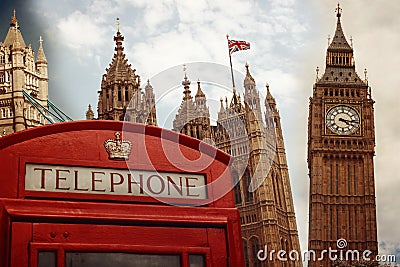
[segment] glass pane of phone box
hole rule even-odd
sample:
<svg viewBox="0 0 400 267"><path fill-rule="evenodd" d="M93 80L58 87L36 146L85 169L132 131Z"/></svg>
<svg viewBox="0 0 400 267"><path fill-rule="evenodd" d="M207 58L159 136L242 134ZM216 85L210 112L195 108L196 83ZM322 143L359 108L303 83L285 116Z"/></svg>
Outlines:
<svg viewBox="0 0 400 267"><path fill-rule="evenodd" d="M181 267L181 255L168 255L146 254L117 253L91 253L67 252L65 255L65 267L108 267L112 266L125 267L131 267L135 266L146 267Z"/></svg>

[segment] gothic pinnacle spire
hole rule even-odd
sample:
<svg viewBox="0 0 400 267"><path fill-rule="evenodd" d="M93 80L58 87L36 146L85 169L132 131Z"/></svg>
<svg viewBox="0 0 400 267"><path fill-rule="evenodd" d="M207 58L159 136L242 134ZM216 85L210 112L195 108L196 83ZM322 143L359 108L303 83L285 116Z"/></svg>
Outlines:
<svg viewBox="0 0 400 267"><path fill-rule="evenodd" d="M249 78L251 83L255 83L255 81L251 74L249 70L249 64L246 60L245 68L246 66L246 73L245 82L245 86L246 86L248 79L249 81Z"/></svg>
<svg viewBox="0 0 400 267"><path fill-rule="evenodd" d="M200 82L199 78L197 82L198 86L197 92L196 94L196 98L201 97L205 97L205 95L201 88L200 83Z"/></svg>
<svg viewBox="0 0 400 267"><path fill-rule="evenodd" d="M18 28L18 21L16 17L16 11L14 8L13 13L13 18L12 16L10 26L15 26L13 27Z"/></svg>
<svg viewBox="0 0 400 267"><path fill-rule="evenodd" d="M340 4L338 1L337 8L335 10L337 13L337 17L340 18L341 17L342 7L341 9Z"/></svg>
<svg viewBox="0 0 400 267"><path fill-rule="evenodd" d="M338 5L336 9L337 15L336 13L337 19L337 25L336 30L331 42L330 43L328 49L335 50L342 50L352 51L352 48L347 41L344 35L343 28L342 30L341 22L340 17L341 19L342 7L341 9L339 2Z"/></svg>
<svg viewBox="0 0 400 267"><path fill-rule="evenodd" d="M117 32L120 32L120 22L118 17L116 18Z"/></svg>
<svg viewBox="0 0 400 267"><path fill-rule="evenodd" d="M40 36L39 41L39 47L37 56L36 61L36 63L47 63L47 60L44 52L43 45L43 41L42 36Z"/></svg>
<svg viewBox="0 0 400 267"><path fill-rule="evenodd" d="M269 86L268 82L266 82L267 94L265 100L266 107L268 103L269 106L273 105L272 106L276 105L276 103L275 99L270 92Z"/></svg>
<svg viewBox="0 0 400 267"><path fill-rule="evenodd" d="M188 100L192 99L191 92L189 88L190 83L191 83L189 79L187 78L186 69L187 71L186 64L183 65L184 77L184 81L183 79L182 84L184 87L184 100Z"/></svg>
<svg viewBox="0 0 400 267"><path fill-rule="evenodd" d="M124 49L122 45L123 40L124 42L124 37L121 35L120 30L120 25L119 18L117 18L116 23L116 24L118 27L116 36L114 36L114 40L116 43L115 51L116 51L118 55L122 54Z"/></svg>

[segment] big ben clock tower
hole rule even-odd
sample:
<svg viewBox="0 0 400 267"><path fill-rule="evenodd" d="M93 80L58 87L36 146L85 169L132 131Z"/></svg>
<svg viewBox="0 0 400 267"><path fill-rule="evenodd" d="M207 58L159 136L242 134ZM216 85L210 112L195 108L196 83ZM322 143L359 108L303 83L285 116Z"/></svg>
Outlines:
<svg viewBox="0 0 400 267"><path fill-rule="evenodd" d="M365 79L361 79L356 72L352 46L347 41L344 35L341 24L341 9L338 4L337 11L337 25L335 33L327 49L325 73L319 79L317 70L317 80L313 88L313 94L310 100L308 126L308 163L310 179L309 232L309 250L316 251L316 260L310 259L309 266L335 266L334 254L331 260L328 253L320 255L325 250L338 250L337 257L340 261L340 250L344 250L342 260L349 261L357 259L349 254L346 258L347 250L359 250L359 261L363 261L363 252L367 250L371 251L369 257L372 261L378 250L377 245L376 211L374 177L374 155L375 141L373 101L365 72Z"/></svg>

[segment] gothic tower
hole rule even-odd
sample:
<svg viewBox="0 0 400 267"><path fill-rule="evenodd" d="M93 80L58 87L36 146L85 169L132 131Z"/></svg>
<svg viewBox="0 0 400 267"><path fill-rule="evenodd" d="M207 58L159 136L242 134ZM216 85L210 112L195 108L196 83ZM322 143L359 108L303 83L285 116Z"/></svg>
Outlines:
<svg viewBox="0 0 400 267"><path fill-rule="evenodd" d="M122 120L153 125L157 125L156 115L155 98L153 88L148 79L144 93L140 87L140 76L135 74L136 70L132 69L126 58L123 45L124 38L121 34L118 25L118 30L114 40L116 43L115 52L112 61L106 71L102 78L101 89L99 92L98 111L98 119L111 120ZM89 114L88 118L93 118L89 109L86 114Z"/></svg>
<svg viewBox="0 0 400 267"><path fill-rule="evenodd" d="M363 251L368 250L373 252L372 256L377 254L377 233L374 176L374 150L375 144L373 99L371 97L371 91L366 78L362 81L356 72L352 46L347 41L344 35L341 24L341 9L338 4L337 13L337 25L335 34L327 49L325 73L314 84L312 97L310 97L308 127L308 162L310 182L309 231L309 250L315 250L318 258L323 249L341 249L337 245L337 240L345 239L348 245L346 249ZM323 262L310 260L310 266L333 266L333 262L326 257Z"/></svg>
<svg viewBox="0 0 400 267"><path fill-rule="evenodd" d="M236 206L240 210L244 253L246 260L246 266L301 266L301 260L284 262L279 260L275 257L271 260L268 255L266 261L261 262L257 257L257 253L265 244L269 251L274 251L284 250L288 253L292 250L300 251L294 208L284 146L279 114L276 105L270 106L269 97L273 99L268 89L266 101L266 108L265 121L275 121L272 125L265 125L262 117L259 93L256 87L256 83L249 70L250 65L246 64L246 76L244 80L244 103L242 104L239 94L234 90L230 106L218 114L218 123L224 126L229 132L229 142L216 140L217 147L231 154L234 158L234 163L232 169L233 178L236 183L234 190ZM243 124L233 122L238 119L242 120ZM254 182L257 188L252 188ZM243 129L237 125L243 125ZM244 169L243 173L239 172Z"/></svg>
<svg viewBox="0 0 400 267"><path fill-rule="evenodd" d="M29 97L35 102L48 109L47 99L48 101L48 85L47 62L43 47L43 41L41 37L37 56L35 61L34 52L31 45L26 45L22 35L15 10L4 43L0 43L0 136L32 127L46 124L46 118L26 99Z"/></svg>
<svg viewBox="0 0 400 267"><path fill-rule="evenodd" d="M283 262L274 257L271 261L268 254L266 261L260 261L257 257L258 251L267 245L268 251L274 251L284 250L288 253L292 250L300 251L293 201L292 197L279 114L275 101L269 91L265 102L267 111L264 119L261 110L261 102L255 81L249 70L250 65L246 64L246 76L244 80L244 102L234 87L230 103L225 97L225 105L222 98L216 126L212 126L210 131L209 111L205 104L206 99L199 82L195 101L193 101L189 87L190 81L185 77L182 83L184 87L184 95L182 103L174 121L174 130L202 140L209 134L216 147L233 156L232 171L235 203L241 214L241 220L243 243L246 267L271 266L301 266L301 261L294 261ZM199 135L197 129L202 129ZM263 124L265 119L267 125ZM254 182L256 186L251 187ZM198 118L208 118L203 120Z"/></svg>
<svg viewBox="0 0 400 267"><path fill-rule="evenodd" d="M206 104L206 98L204 93L201 88L200 81L197 82L197 91L194 102L191 95L190 86L191 83L186 74L186 67L184 67L184 79L182 82L184 89L183 94L183 98L179 109L173 122L173 130L209 143L211 143L211 133L210 118L209 109Z"/></svg>

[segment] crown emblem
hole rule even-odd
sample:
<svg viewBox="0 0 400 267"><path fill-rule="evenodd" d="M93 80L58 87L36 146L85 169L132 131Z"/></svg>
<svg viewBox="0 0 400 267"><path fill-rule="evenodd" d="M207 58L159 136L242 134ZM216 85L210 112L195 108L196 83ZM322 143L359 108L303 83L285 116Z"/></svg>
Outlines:
<svg viewBox="0 0 400 267"><path fill-rule="evenodd" d="M112 160L128 160L131 151L132 145L133 144L129 141L125 140L121 140L120 135L122 135L118 132L116 132L115 135L115 140L109 139L104 142L104 146L109 155L109 159Z"/></svg>

